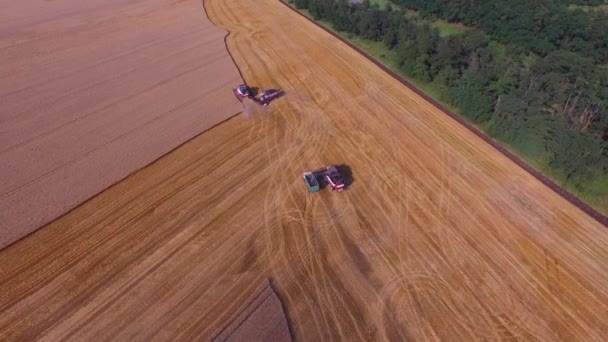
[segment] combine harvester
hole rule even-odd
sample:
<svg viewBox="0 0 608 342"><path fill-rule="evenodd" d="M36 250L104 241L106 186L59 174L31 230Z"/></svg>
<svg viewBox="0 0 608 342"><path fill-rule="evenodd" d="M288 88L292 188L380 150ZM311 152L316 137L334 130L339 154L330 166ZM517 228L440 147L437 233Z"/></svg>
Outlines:
<svg viewBox="0 0 608 342"><path fill-rule="evenodd" d="M325 168L313 171L304 172L303 177L306 184L308 188L309 192L316 192L320 190L321 186L320 181L330 185L332 191L337 191L339 192L345 190L345 181L337 167L333 165L330 165Z"/></svg>
<svg viewBox="0 0 608 342"><path fill-rule="evenodd" d="M273 100L281 96L284 92L279 89L267 89L262 92L259 96L253 96L252 92L250 87L245 84L241 84L238 88L233 89L235 96L242 102L245 98L249 98L261 105L266 106Z"/></svg>

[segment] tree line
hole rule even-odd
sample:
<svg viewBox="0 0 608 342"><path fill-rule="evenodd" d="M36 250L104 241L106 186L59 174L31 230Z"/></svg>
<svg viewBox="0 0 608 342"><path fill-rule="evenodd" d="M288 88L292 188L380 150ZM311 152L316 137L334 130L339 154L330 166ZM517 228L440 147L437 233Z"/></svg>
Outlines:
<svg viewBox="0 0 608 342"><path fill-rule="evenodd" d="M402 72L415 80L434 84L440 90L441 100L454 106L466 117L484 129L491 136L506 143L531 160L546 168L583 194L601 191L600 198L605 201L608 188L606 173L608 166L608 111L608 16L600 11L588 13L578 9L567 9L566 1L554 0L448 0L393 0L399 9L388 6L381 8L368 2L350 3L346 0L294 0L295 7L307 9L315 19L330 22L336 30L351 33L370 40L381 41L393 51ZM476 28L455 36L443 37L430 25L416 23L408 19L404 11L413 9L427 17L462 23Z"/></svg>
<svg viewBox="0 0 608 342"><path fill-rule="evenodd" d="M495 40L507 44L510 49L517 53L533 53L543 56L558 49L575 53L580 53L598 63L608 63L608 40L605 35L608 31L608 15L602 11L585 11L579 8L571 9L566 5L573 4L591 5L605 0L570 0L566 1L540 0L494 0L490 1L480 0L393 0L394 3L419 11L424 16L429 16L444 19L450 22L459 22L479 28Z"/></svg>

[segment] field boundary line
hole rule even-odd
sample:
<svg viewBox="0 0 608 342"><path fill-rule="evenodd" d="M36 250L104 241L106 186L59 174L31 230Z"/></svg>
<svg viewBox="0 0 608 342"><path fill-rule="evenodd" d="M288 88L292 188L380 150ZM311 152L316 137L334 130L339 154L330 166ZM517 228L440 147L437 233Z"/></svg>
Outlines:
<svg viewBox="0 0 608 342"><path fill-rule="evenodd" d="M236 67L238 73L243 81L245 82L245 79L242 73L240 68L236 62L233 55L228 46L228 42L227 41L228 37L231 33L231 32L214 22L208 14L208 11L206 6L205 3L207 0L201 0L203 9L203 14L205 15L212 25L219 29L223 30L225 33L223 40L224 41L225 49L230 57L234 66Z"/></svg>
<svg viewBox="0 0 608 342"><path fill-rule="evenodd" d="M290 5L284 0L276 0L286 7L328 33L342 42L362 55L378 67L428 102L453 119L496 149L496 150L516 164L553 191L572 204L606 227L608 227L608 217L596 210L576 196L566 190L549 178L534 168L482 131L477 128L461 116L449 110L439 102L425 93L412 83L390 69L381 62L362 49L350 42L345 38L330 30L314 20L305 15Z"/></svg>

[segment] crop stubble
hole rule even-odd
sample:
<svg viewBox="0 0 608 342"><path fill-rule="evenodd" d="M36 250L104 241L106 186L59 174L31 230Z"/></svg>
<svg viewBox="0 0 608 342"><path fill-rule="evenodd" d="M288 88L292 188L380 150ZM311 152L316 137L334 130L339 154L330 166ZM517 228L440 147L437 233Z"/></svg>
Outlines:
<svg viewBox="0 0 608 342"><path fill-rule="evenodd" d="M156 338L169 340L207 337L239 307L265 277L269 277L284 304L296 340L408 340L440 339L606 340L608 238L604 227L549 189L469 131L387 75L357 53L273 0L206 0L210 20L231 32L226 42L245 79L254 86L284 88L287 95L265 108L252 107L251 117L238 116L214 128L113 187L52 224L0 253L0 336L123 340ZM352 168L355 181L347 192L307 194L300 172L330 163L346 163Z"/></svg>

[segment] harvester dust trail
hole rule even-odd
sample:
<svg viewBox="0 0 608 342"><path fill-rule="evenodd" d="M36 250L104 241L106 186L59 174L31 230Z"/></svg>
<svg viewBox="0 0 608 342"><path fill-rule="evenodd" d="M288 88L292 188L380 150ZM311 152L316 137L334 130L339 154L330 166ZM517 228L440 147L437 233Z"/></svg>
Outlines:
<svg viewBox="0 0 608 342"><path fill-rule="evenodd" d="M240 115L212 129L32 235L0 252L0 339L143 340L205 340L236 312L265 278L269 278L285 309L293 336L297 341L463 340L515 339L524 340L605 341L608 337L608 230L538 181L500 153L347 46L275 0L205 0L211 22L230 32L226 43L245 80L253 86L282 88L287 94L264 108L252 107L250 119ZM355 182L342 194L326 190L309 195L302 179L302 171L343 163L351 167Z"/></svg>

